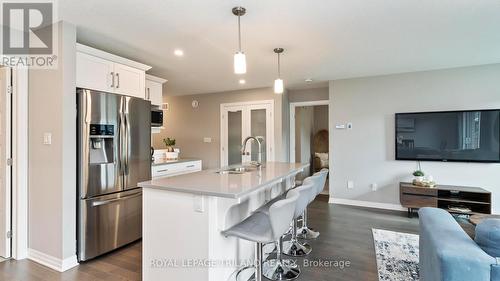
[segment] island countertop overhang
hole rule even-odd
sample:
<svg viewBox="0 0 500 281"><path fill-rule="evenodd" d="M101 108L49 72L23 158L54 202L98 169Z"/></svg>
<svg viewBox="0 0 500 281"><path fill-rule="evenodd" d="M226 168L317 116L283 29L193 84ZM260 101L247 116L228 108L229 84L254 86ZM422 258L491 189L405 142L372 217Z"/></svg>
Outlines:
<svg viewBox="0 0 500 281"><path fill-rule="evenodd" d="M266 162L261 169L257 169L240 174L219 174L216 169L208 170L204 170L199 172L171 177L165 177L139 183L139 187L192 194L236 199L241 198L264 187L278 183L291 176L301 172L310 165L306 163Z"/></svg>

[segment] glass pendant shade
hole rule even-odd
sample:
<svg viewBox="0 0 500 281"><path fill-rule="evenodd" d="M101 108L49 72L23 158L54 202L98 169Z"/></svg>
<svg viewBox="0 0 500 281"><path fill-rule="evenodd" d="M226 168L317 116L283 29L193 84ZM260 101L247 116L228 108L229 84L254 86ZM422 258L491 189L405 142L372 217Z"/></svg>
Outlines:
<svg viewBox="0 0 500 281"><path fill-rule="evenodd" d="M244 53L240 51L234 55L234 73L237 74L245 74L246 72L246 57Z"/></svg>
<svg viewBox="0 0 500 281"><path fill-rule="evenodd" d="M284 84L282 79L279 78L274 81L274 93L277 94L282 94L284 90Z"/></svg>

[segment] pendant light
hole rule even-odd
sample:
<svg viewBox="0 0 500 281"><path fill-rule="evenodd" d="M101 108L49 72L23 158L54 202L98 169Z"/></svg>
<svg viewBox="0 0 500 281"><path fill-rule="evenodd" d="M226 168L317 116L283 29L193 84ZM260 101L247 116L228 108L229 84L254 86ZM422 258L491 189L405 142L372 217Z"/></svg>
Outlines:
<svg viewBox="0 0 500 281"><path fill-rule="evenodd" d="M274 82L274 93L277 94L282 94L284 91L284 84L282 78L281 80L280 65L280 54L283 53L284 49L282 48L275 48L274 51L278 56L278 77Z"/></svg>
<svg viewBox="0 0 500 281"><path fill-rule="evenodd" d="M235 53L234 58L234 73L237 74L245 74L246 72L246 57L244 53L242 52L241 47L241 36L240 17L246 14L246 9L242 7L239 6L232 9L232 13L238 17L238 51Z"/></svg>

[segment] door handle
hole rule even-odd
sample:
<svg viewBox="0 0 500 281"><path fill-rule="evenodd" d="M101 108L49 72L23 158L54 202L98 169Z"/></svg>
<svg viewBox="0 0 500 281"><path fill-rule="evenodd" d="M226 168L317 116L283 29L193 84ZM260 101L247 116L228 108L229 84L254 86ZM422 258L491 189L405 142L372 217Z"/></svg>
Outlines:
<svg viewBox="0 0 500 281"><path fill-rule="evenodd" d="M116 73L117 81L116 89L117 87L117 90L120 86L120 78L119 73Z"/></svg>
<svg viewBox="0 0 500 281"><path fill-rule="evenodd" d="M114 88L115 86L115 81L114 72L111 72L112 82L111 87Z"/></svg>
<svg viewBox="0 0 500 281"><path fill-rule="evenodd" d="M190 168L195 167L194 163L193 165L187 165L186 168Z"/></svg>
<svg viewBox="0 0 500 281"><path fill-rule="evenodd" d="M158 172L167 172L168 170L169 169L165 169L161 170L156 171Z"/></svg>
<svg viewBox="0 0 500 281"><path fill-rule="evenodd" d="M97 201L92 203L92 207L95 207L109 204L115 202L121 201L137 197L142 196L142 192L140 192L133 194L124 196L122 197L106 200Z"/></svg>

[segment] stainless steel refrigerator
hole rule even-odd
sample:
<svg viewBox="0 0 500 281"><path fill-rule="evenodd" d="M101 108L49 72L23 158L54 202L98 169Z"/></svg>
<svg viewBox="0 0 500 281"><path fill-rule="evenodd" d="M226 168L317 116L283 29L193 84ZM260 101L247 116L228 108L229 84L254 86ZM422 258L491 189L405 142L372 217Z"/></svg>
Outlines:
<svg viewBox="0 0 500 281"><path fill-rule="evenodd" d="M151 179L151 157L150 153L151 137L151 103L142 99L77 88L78 192L77 254L79 261L85 261L142 238L142 190L137 186L138 182Z"/></svg>

